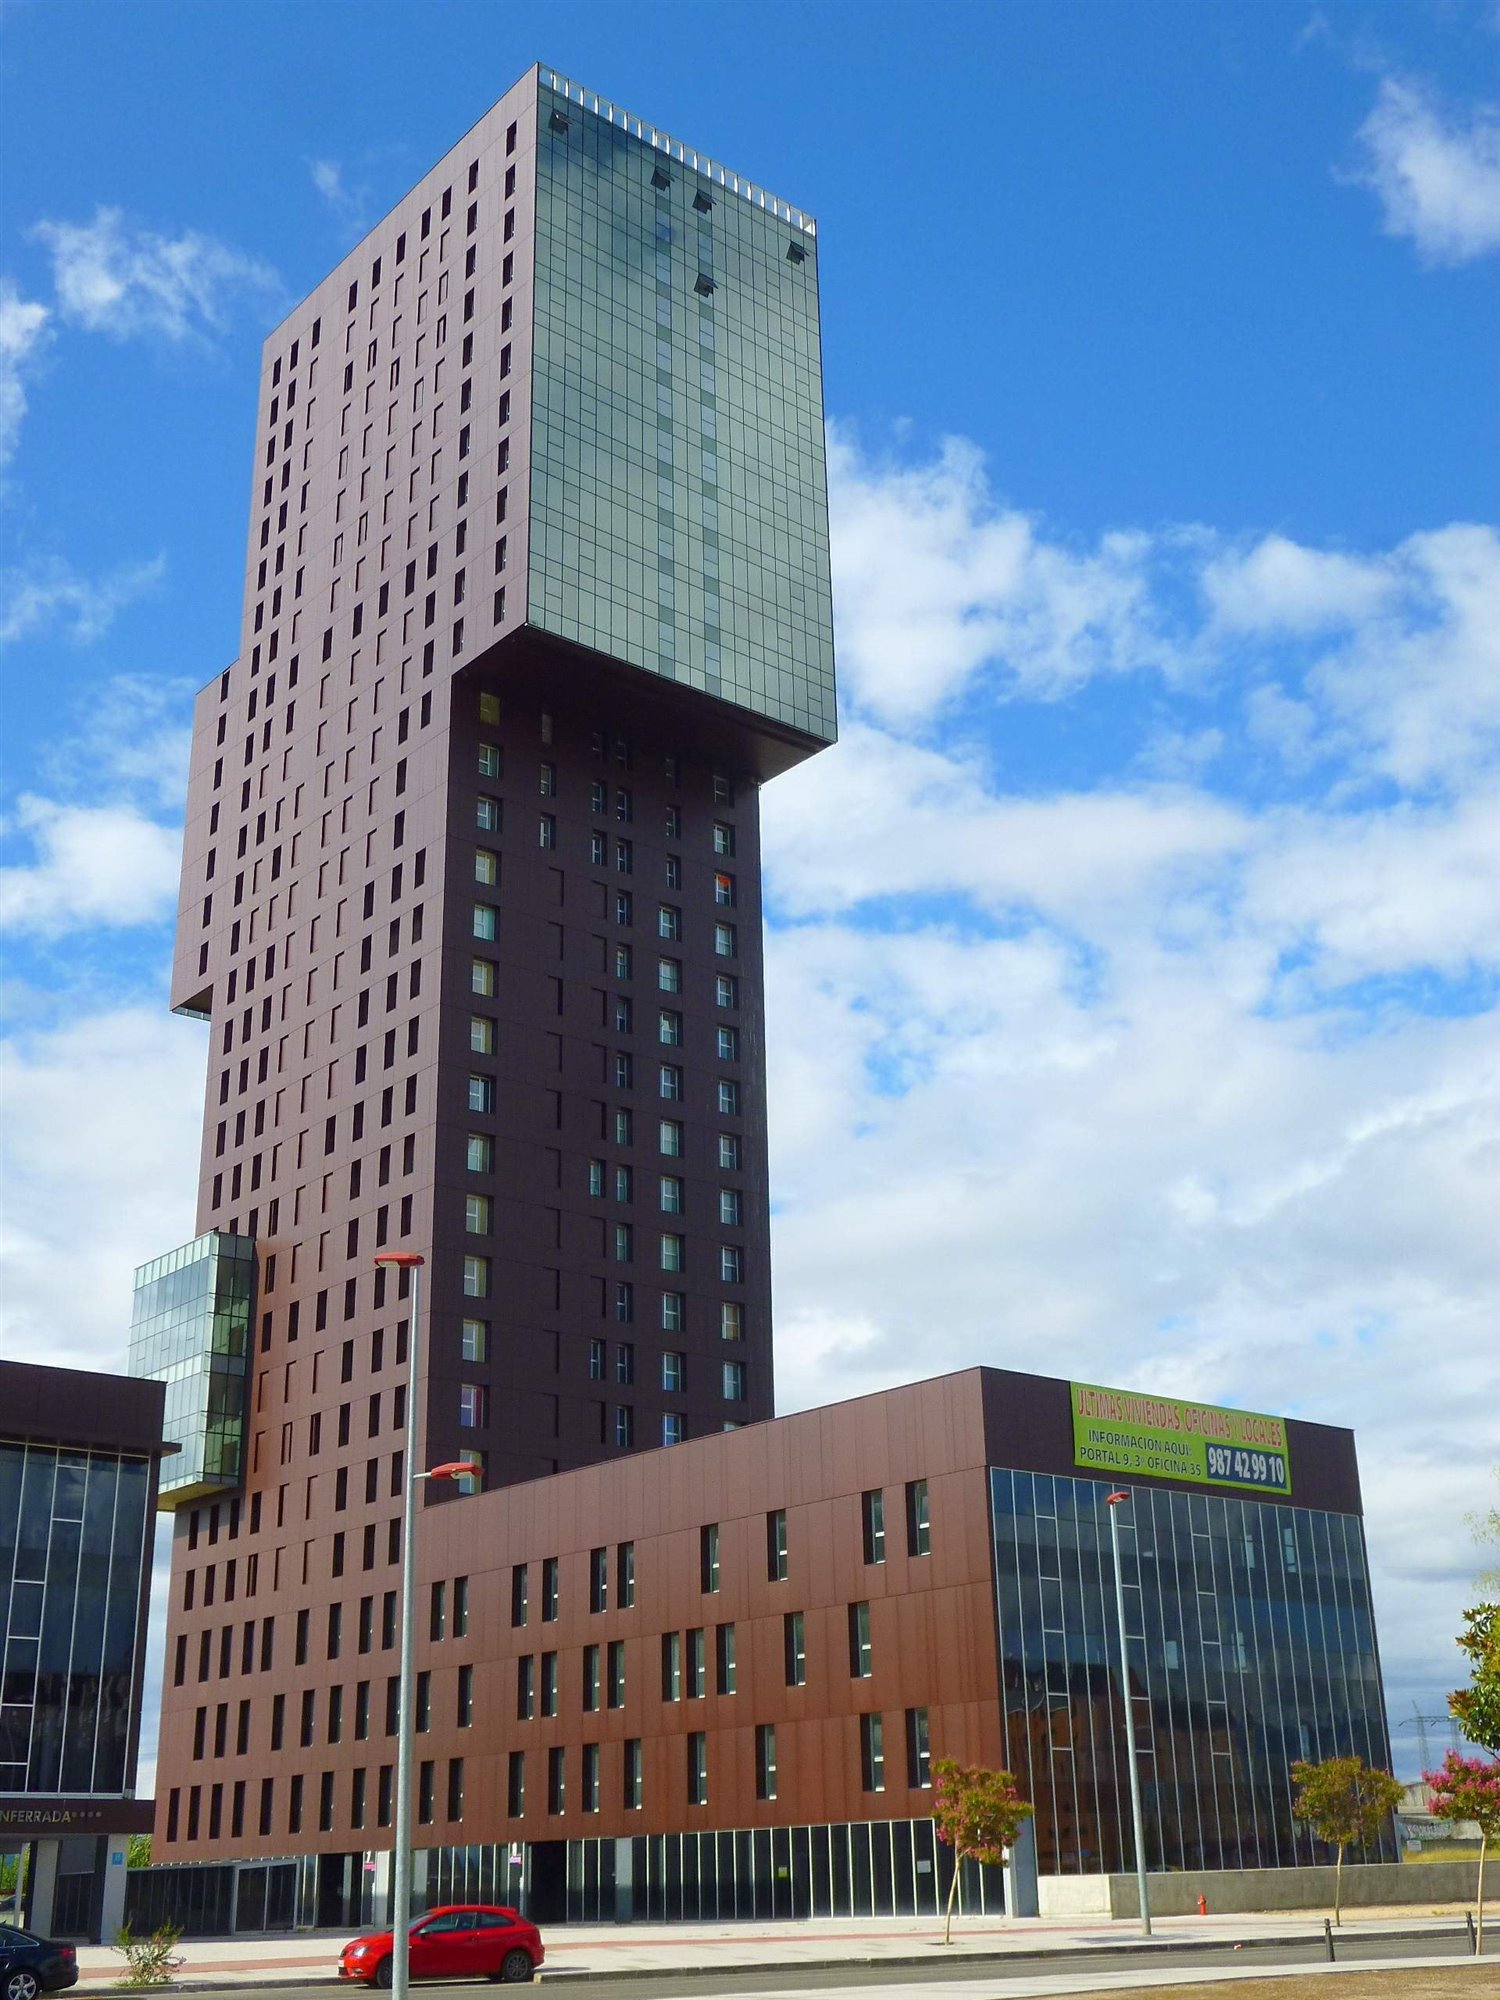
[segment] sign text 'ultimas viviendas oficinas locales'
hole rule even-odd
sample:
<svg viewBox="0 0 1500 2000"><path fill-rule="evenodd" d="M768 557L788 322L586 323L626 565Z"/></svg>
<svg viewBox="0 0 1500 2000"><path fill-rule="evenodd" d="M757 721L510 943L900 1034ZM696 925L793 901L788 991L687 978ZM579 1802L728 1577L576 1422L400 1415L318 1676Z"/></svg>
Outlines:
<svg viewBox="0 0 1500 2000"><path fill-rule="evenodd" d="M1110 1474L1145 1474L1289 1494L1292 1487L1285 1421L1278 1417L1073 1382L1070 1386L1076 1464Z"/></svg>

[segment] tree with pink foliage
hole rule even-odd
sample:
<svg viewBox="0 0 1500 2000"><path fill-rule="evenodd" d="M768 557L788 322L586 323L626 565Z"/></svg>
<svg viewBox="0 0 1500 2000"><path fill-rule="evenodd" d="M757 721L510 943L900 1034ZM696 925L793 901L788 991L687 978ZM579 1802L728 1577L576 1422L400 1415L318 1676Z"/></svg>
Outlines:
<svg viewBox="0 0 1500 2000"><path fill-rule="evenodd" d="M1478 1951L1483 1952L1484 1892L1484 1871L1488 1840L1500 1834L1500 1760L1465 1758L1450 1750L1440 1771L1423 1773L1429 1790L1430 1810L1436 1818L1457 1822L1472 1821L1480 1827L1481 1843L1477 1892L1478 1914Z"/></svg>

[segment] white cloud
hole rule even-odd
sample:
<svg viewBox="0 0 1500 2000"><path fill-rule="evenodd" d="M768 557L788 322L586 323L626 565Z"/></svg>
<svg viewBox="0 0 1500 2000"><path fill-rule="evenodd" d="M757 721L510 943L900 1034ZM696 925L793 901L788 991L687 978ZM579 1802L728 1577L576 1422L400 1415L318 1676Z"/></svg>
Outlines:
<svg viewBox="0 0 1500 2000"><path fill-rule="evenodd" d="M7 1195L0 1239L0 1352L48 1362L123 1370L126 1358L133 1268L192 1236L206 1050L203 1031L168 1014L162 1005L126 1006L7 1037L0 1049L0 1138Z"/></svg>
<svg viewBox="0 0 1500 2000"><path fill-rule="evenodd" d="M1445 108L1431 91L1409 80L1383 78L1375 105L1358 133L1361 161L1354 178L1374 191L1382 204L1385 233L1412 239L1424 260L1432 264L1461 264L1500 249L1500 106L1477 104L1466 113Z"/></svg>
<svg viewBox="0 0 1500 2000"><path fill-rule="evenodd" d="M160 555L152 560L120 566L97 580L81 576L60 558L0 572L0 647L25 639L57 622L67 638L81 644L99 640L125 607L157 588L166 572L166 558Z"/></svg>
<svg viewBox="0 0 1500 2000"><path fill-rule="evenodd" d="M1488 526L1456 523L1371 555L1309 547L1278 534L1237 542L1196 525L1112 533L1084 551L1047 538L1035 520L997 499L977 448L951 438L925 463L882 464L836 433L830 459L833 571L844 709L899 731L919 732L987 689L995 699L1060 703L1094 680L1139 676L1168 697L1242 684L1254 741L1300 770L1334 754L1349 761L1347 777L1449 789L1493 755L1500 732L1500 539ZM1164 762L1189 776L1223 748L1196 730Z"/></svg>
<svg viewBox="0 0 1500 2000"><path fill-rule="evenodd" d="M22 299L10 278L0 278L0 468L13 456L27 405L24 377L27 368L41 348L47 332L48 309L40 303Z"/></svg>
<svg viewBox="0 0 1500 2000"><path fill-rule="evenodd" d="M965 440L949 438L928 464L873 468L850 439L834 431L829 462L834 592L839 621L840 667L852 698L886 721L911 722L956 695L983 666L996 668L1008 688L1058 697L1094 675L1167 662L1172 656L1149 591L1149 564L1168 552L1143 533L1112 533L1081 551L1044 539L1030 516L999 503L990 491L981 452Z"/></svg>
<svg viewBox="0 0 1500 2000"><path fill-rule="evenodd" d="M364 188L352 188L345 184L342 164L326 157L309 161L309 171L315 190L325 203L342 233L354 238L362 236L368 227L368 195Z"/></svg>
<svg viewBox="0 0 1500 2000"><path fill-rule="evenodd" d="M1052 651L1062 674L1015 647L1013 612L1049 545L1035 524L993 500L977 458L950 447L925 468L883 468L844 444L835 484L842 660L854 698L841 743L766 789L762 809L771 927L767 955L779 1395L791 1407L977 1361L1128 1383L1355 1425L1361 1451L1387 1688L1430 1707L1457 1678L1451 1633L1473 1568L1461 1516L1484 1500L1500 1377L1493 1337L1500 1175L1497 1135L1500 813L1495 804L1500 546L1489 530L1458 524L1368 554L1196 531L1120 538L1111 638ZM994 771L1036 701L1072 702L1086 731L1100 674L1115 676L1093 780L1008 796ZM1278 781L1263 801L1246 782L1270 748Z"/></svg>
<svg viewBox="0 0 1500 2000"><path fill-rule="evenodd" d="M227 324L231 303L245 295L261 309L280 301L282 284L271 266L208 235L191 229L172 239L129 223L119 209L100 207L88 224L43 220L34 231L51 252L59 312L64 319L118 339L155 334L174 341L221 330Z"/></svg>
<svg viewBox="0 0 1500 2000"><path fill-rule="evenodd" d="M126 805L79 806L26 795L19 800L12 825L3 831L29 839L37 855L32 864L0 867L0 930L53 938L80 927L124 928L159 922L175 908L181 851L180 832L157 824Z"/></svg>
<svg viewBox="0 0 1500 2000"><path fill-rule="evenodd" d="M194 688L191 680L125 672L92 687L74 702L66 737L40 752L39 767L49 786L60 794L75 794L86 787L95 800L105 791L140 807L180 815L187 788Z"/></svg>
<svg viewBox="0 0 1500 2000"><path fill-rule="evenodd" d="M1380 608L1393 592L1396 582L1384 564L1307 548L1279 535L1267 536L1247 552L1218 554L1205 564L1200 582L1217 627L1224 632L1307 632L1358 621Z"/></svg>

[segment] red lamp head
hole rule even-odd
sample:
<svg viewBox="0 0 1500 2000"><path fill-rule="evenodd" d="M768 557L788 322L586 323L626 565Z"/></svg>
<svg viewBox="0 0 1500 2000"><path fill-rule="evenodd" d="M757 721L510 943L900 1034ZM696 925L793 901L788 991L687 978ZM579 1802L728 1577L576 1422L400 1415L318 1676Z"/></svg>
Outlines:
<svg viewBox="0 0 1500 2000"><path fill-rule="evenodd" d="M373 1261L377 1265L389 1265L404 1268L416 1268L424 1266L426 1260L422 1255L412 1252L390 1251L377 1253Z"/></svg>
<svg viewBox="0 0 1500 2000"><path fill-rule="evenodd" d="M433 1479L456 1479L464 1477L479 1479L482 1475L480 1466L471 1462L458 1461L444 1463L430 1469L426 1476Z"/></svg>
<svg viewBox="0 0 1500 2000"><path fill-rule="evenodd" d="M1112 1507L1118 1504L1127 1502L1132 1498L1129 1490L1117 1490L1107 1495L1106 1504Z"/></svg>

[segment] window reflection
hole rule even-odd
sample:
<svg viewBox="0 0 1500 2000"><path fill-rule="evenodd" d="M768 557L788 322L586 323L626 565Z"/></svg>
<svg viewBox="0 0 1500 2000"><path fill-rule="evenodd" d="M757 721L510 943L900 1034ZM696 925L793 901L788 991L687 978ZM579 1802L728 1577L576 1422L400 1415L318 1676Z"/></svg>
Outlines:
<svg viewBox="0 0 1500 2000"><path fill-rule="evenodd" d="M1390 1767L1360 1519L1217 1494L1174 1492L1137 1486L1121 1520L1121 1565L1141 1766L1148 1867L1184 1869L1298 1865L1321 1859L1290 1815L1289 1765L1298 1757L1353 1752ZM1038 1866L1044 1873L1112 1872L1134 1868L1105 1483L994 1469L991 1475L1007 1761L1036 1807Z"/></svg>

